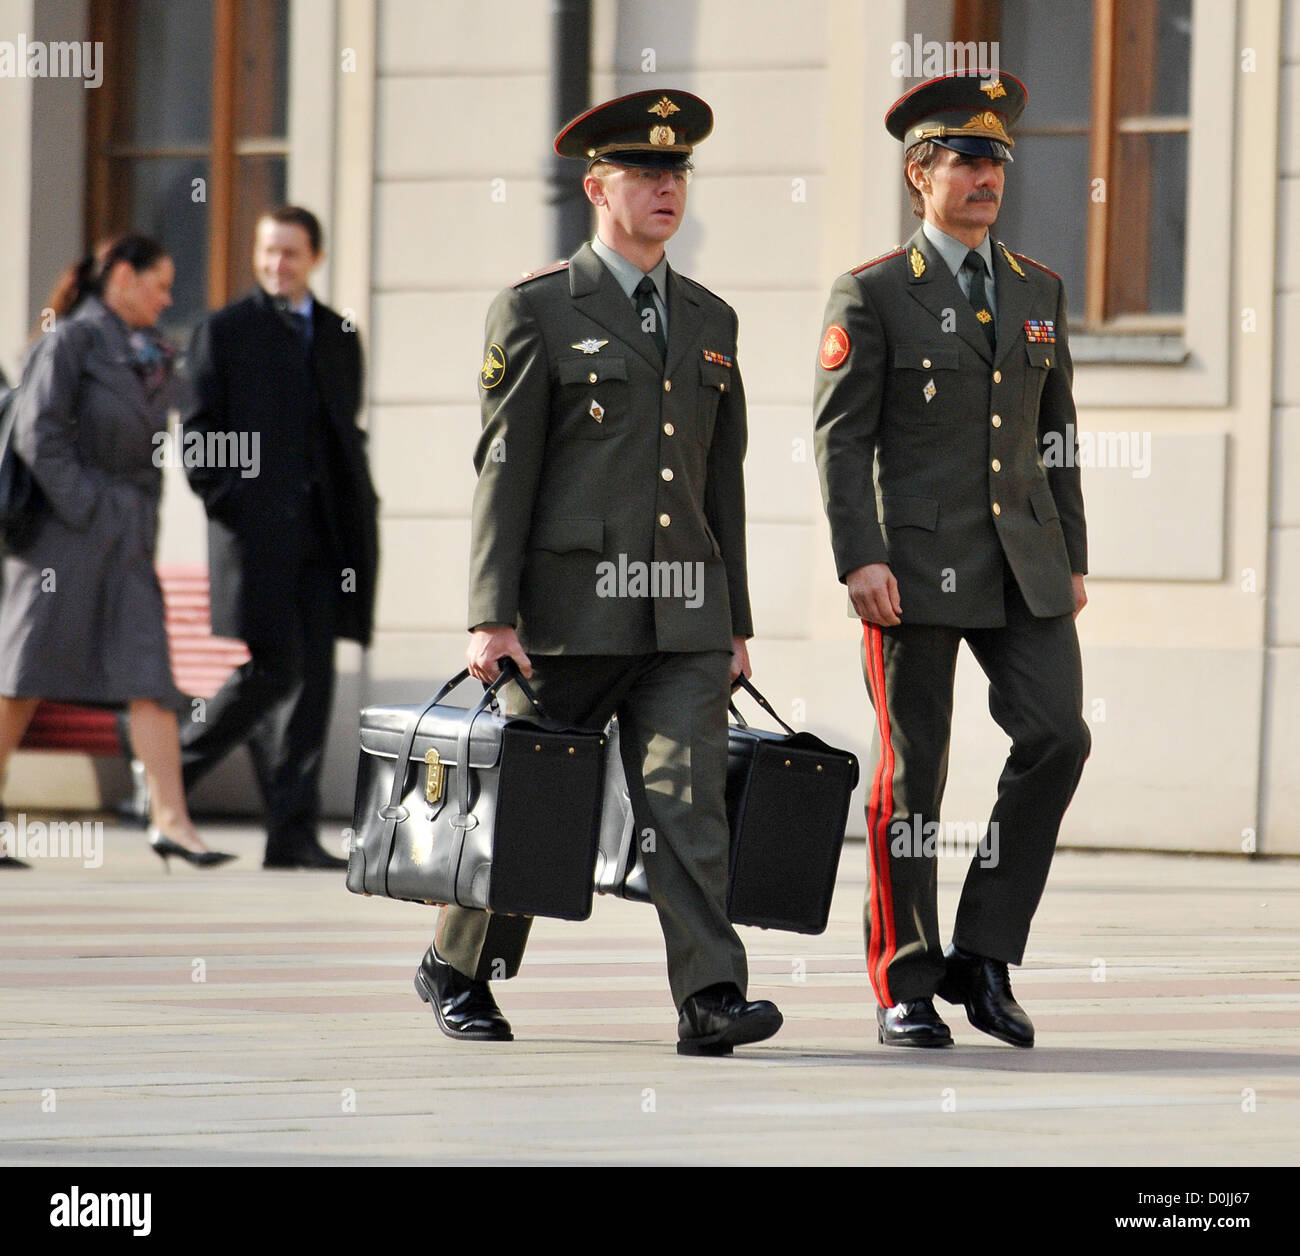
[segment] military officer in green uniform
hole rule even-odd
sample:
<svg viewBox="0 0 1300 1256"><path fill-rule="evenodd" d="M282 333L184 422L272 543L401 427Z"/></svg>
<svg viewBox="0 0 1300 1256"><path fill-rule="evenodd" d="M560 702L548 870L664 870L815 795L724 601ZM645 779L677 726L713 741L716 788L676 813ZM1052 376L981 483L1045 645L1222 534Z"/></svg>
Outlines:
<svg viewBox="0 0 1300 1256"><path fill-rule="evenodd" d="M1075 416L1063 286L1058 276L992 237L1014 141L1007 131L1026 106L1026 89L1014 76L948 75L916 86L891 107L885 125L904 144L905 178L920 229L902 246L838 278L828 301L815 383L815 446L837 570L864 629L864 674L877 721L879 756L868 803L869 889L864 915L868 972L877 1000L878 1040L891 1045L941 1047L953 1041L932 996L964 1005L971 1025L1015 1046L1033 1046L1033 1025L1012 994L1007 965L1020 963L1047 876L1060 824L1090 749L1074 618L1085 603L1086 533L1076 458L1043 459L1045 440L1072 451ZM986 834L969 866L949 948L942 949L936 905L935 837L947 771L956 658L964 638L989 680L990 712L1012 741Z"/></svg>
<svg viewBox="0 0 1300 1256"><path fill-rule="evenodd" d="M516 661L551 717L598 728L617 713L625 767L643 841L648 886L662 924L682 1054L721 1054L774 1035L783 1020L773 1003L747 1000L747 955L725 912L729 841L724 801L729 683L749 671L746 640L752 633L747 585L743 464L747 438L745 401L736 355L737 318L727 303L669 268L663 246L681 224L692 148L712 130L712 110L687 92L656 90L604 103L572 121L555 140L558 153L587 162L584 191L596 210L597 235L568 261L534 273L500 294L489 311L480 384L483 430L476 452L467 655L473 676L491 681L504 655ZM487 983L516 975L531 920L448 907L416 976L416 988L453 1039L508 1040L512 1033Z"/></svg>

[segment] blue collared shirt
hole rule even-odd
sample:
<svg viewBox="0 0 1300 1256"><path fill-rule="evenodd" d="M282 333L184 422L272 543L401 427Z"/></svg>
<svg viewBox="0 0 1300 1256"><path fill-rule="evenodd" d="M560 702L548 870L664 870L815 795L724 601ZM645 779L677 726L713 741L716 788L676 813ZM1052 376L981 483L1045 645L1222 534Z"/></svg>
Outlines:
<svg viewBox="0 0 1300 1256"><path fill-rule="evenodd" d="M956 279L964 294L969 301L970 274L961 269L970 250L968 246L925 221L921 226L926 238L940 255ZM987 233L975 251L983 260L986 268L985 291L990 311L996 319L997 310L995 284L993 272L991 235Z"/></svg>
<svg viewBox="0 0 1300 1256"><path fill-rule="evenodd" d="M647 273L607 245L597 236L592 241L592 249L610 271L630 300L634 300L635 289ZM668 266L666 256L648 274L655 287L654 299L665 337L668 332L666 280Z"/></svg>

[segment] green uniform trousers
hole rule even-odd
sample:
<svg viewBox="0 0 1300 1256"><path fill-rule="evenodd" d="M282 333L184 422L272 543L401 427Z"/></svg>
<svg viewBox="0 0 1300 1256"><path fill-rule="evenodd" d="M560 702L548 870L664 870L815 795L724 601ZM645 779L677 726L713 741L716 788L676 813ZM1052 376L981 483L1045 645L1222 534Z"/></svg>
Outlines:
<svg viewBox="0 0 1300 1256"><path fill-rule="evenodd" d="M879 755L867 806L869 882L863 917L868 974L881 1007L932 996L945 971L936 905L936 827L947 774L956 660L964 638L989 680L989 713L1013 741L987 828L973 854L960 899L952 940L962 950L1014 964L1021 963L1033 915L1045 886L1061 821L1077 785L1092 742L1083 716L1080 650L1072 615L1036 619L1027 608L1013 579L1007 578L1005 627L979 629L905 624L884 628L864 623L864 676L876 712ZM976 826L967 824L952 838L969 850Z"/></svg>
<svg viewBox="0 0 1300 1256"><path fill-rule="evenodd" d="M631 801L641 840L648 887L664 932L671 992L676 1005L706 986L728 982L747 992L747 963L743 946L725 912L729 857L729 833L725 809L729 651L626 656L532 656L534 675L530 683L549 716L573 725L601 728L617 713ZM438 954L460 972L478 980L504 979L518 973L532 919L448 906L441 911L435 942ZM532 710L515 685L507 686L507 710L518 715Z"/></svg>

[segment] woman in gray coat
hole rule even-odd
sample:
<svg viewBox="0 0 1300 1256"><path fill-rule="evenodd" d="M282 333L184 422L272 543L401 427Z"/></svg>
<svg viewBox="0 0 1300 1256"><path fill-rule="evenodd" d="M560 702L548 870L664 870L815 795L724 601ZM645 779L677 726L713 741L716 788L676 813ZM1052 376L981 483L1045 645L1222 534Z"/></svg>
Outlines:
<svg viewBox="0 0 1300 1256"><path fill-rule="evenodd" d="M188 815L181 780L176 709L181 699L171 673L161 590L153 564L162 478L156 438L166 430L171 378L171 350L152 328L170 303L174 265L157 241L130 234L114 241L79 267L67 297L67 314L35 344L23 375L14 444L45 496L37 532L21 553L5 557L0 622L0 779L40 700L128 706L132 746L148 772L153 810L149 842L164 859L173 854L206 867L234 857L207 850Z"/></svg>

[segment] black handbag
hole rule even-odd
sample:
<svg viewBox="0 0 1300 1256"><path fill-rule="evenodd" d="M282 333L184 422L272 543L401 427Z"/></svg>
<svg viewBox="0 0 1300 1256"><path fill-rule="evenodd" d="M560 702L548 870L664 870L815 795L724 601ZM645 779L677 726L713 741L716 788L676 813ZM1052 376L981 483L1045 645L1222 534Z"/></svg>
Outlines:
<svg viewBox="0 0 1300 1256"><path fill-rule="evenodd" d="M35 534L44 502L44 496L30 469L14 449L14 430L18 411L19 390L11 387L0 396L0 547L11 553L18 553L27 548Z"/></svg>
<svg viewBox="0 0 1300 1256"><path fill-rule="evenodd" d="M604 767L604 734L599 730L571 728L546 717L533 693L512 662L503 659L501 672L472 710L440 704L470 673L462 670L425 706L374 706L361 712L360 757L346 885L352 892L427 903L451 904L503 913L582 920L590 915ZM496 707L497 692L513 679L537 712L527 717L505 716Z"/></svg>
<svg viewBox="0 0 1300 1256"><path fill-rule="evenodd" d="M751 728L731 703L734 724L729 728L726 806L731 838L727 911L732 923L816 934L826 929L851 798L860 774L855 756L785 724L747 678L739 683L782 726L783 734ZM598 892L638 901L649 901L638 826L632 813L614 720L607 730L607 757L601 830L594 885Z"/></svg>
<svg viewBox="0 0 1300 1256"><path fill-rule="evenodd" d="M852 793L860 778L856 756L831 746L810 732L793 730L744 676L739 683L784 730L784 734L750 727L731 703L734 725L730 728L726 797L731 836L731 854L728 914L733 923L814 934L826 929Z"/></svg>

